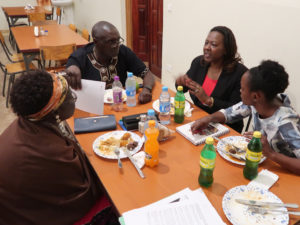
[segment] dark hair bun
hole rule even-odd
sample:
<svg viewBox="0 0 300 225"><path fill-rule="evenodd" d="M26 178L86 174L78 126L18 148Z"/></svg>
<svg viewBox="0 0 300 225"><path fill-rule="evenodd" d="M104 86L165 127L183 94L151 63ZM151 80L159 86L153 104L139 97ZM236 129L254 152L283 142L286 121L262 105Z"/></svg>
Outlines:
<svg viewBox="0 0 300 225"><path fill-rule="evenodd" d="M284 67L277 62L275 61L270 60L266 60L261 62L261 64L257 67L250 69L250 90L253 91L257 91L259 90L263 92L265 96L269 101L275 98L277 94L282 93L283 93L288 86L289 85L288 76L287 72L286 72Z"/></svg>
<svg viewBox="0 0 300 225"><path fill-rule="evenodd" d="M51 75L45 71L37 70L35 71L29 72L22 75L16 80L13 86L12 90L10 94L10 100L12 108L15 113L20 116L27 116L39 112L48 102L52 94L53 88L53 83Z"/></svg>

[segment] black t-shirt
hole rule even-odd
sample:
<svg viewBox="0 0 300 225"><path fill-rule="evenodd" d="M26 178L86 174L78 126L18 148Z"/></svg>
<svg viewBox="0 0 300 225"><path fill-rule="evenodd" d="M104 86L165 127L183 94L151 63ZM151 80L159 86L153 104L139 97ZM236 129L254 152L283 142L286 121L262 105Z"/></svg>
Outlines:
<svg viewBox="0 0 300 225"><path fill-rule="evenodd" d="M94 43L90 43L85 46L76 50L69 58L67 63L67 67L72 66L70 65L75 65L79 67L81 71L82 79L85 79L99 81L113 82L113 77L109 77L107 81L102 79L99 70L93 65L88 57L88 54L93 53ZM121 83L125 86L125 82L127 77L127 72L131 72L137 76L141 76L141 74L146 68L145 64L138 58L132 50L125 46L121 45L117 59L117 63L115 67L116 67L117 74L120 78Z"/></svg>

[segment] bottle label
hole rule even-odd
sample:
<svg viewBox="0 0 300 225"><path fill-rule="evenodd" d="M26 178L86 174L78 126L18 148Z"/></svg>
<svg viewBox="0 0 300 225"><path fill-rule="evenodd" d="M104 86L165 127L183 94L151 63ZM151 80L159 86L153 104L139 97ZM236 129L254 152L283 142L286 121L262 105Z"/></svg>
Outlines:
<svg viewBox="0 0 300 225"><path fill-rule="evenodd" d="M170 112L170 102L160 102L159 109L160 112L166 113Z"/></svg>
<svg viewBox="0 0 300 225"><path fill-rule="evenodd" d="M133 89L126 89L126 95L130 97L132 97L136 95L136 89L135 88Z"/></svg>
<svg viewBox="0 0 300 225"><path fill-rule="evenodd" d="M209 169L213 169L215 166L215 159L207 159L201 156L200 157L200 165L202 168Z"/></svg>
<svg viewBox="0 0 300 225"><path fill-rule="evenodd" d="M174 103L174 107L178 109L184 109L185 107L185 101L176 101L175 99Z"/></svg>
<svg viewBox="0 0 300 225"><path fill-rule="evenodd" d="M250 161L255 162L259 162L261 160L262 152L254 152L250 150L247 148L246 155L246 159L248 159Z"/></svg>
<svg viewBox="0 0 300 225"><path fill-rule="evenodd" d="M120 90L121 91L115 90L117 91L113 91L113 102L116 103L122 103L122 91Z"/></svg>

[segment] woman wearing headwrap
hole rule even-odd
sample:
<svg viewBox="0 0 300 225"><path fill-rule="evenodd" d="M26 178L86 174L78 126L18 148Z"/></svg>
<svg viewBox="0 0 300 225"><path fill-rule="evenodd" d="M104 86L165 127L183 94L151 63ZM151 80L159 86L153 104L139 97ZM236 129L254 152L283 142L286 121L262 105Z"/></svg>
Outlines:
<svg viewBox="0 0 300 225"><path fill-rule="evenodd" d="M10 98L12 109L19 117L0 135L0 224L72 224L82 218L98 202L99 209L110 205L102 190L100 182L90 163L71 132L63 121L73 115L75 107L76 96L69 88L66 80L63 76L59 76L42 71L36 71L23 75L17 79L13 87Z"/></svg>

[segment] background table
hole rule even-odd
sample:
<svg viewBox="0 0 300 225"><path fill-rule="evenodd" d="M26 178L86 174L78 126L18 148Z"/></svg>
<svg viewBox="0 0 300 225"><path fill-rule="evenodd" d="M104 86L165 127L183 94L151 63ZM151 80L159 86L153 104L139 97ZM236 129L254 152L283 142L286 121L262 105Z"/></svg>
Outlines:
<svg viewBox="0 0 300 225"><path fill-rule="evenodd" d="M9 18L8 22L11 23L8 25L14 26L18 20L18 19L23 18L27 18L28 14L31 13L37 13L37 12L46 14L46 16L51 16L52 14L52 7L50 6L49 10L45 9L49 6L35 6L35 8L30 10L25 10L25 6L21 6L19 7L2 7L2 9L7 17Z"/></svg>
<svg viewBox="0 0 300 225"><path fill-rule="evenodd" d="M81 134L76 136L89 158L107 192L120 215L125 212L152 203L177 192L187 187L193 190L199 188L198 177L200 170L199 164L200 154L203 145L195 146L181 135L176 132L174 138L160 143L159 162L158 166L154 168L144 167L143 172L147 178L141 179L134 167L128 159L123 159L123 170L118 169L117 160L110 160L99 157L93 151L92 144L95 139L106 132L96 132L98 133ZM206 195L226 224L230 224L225 215L222 208L222 198L227 191L236 186L242 185L246 185L250 182L243 177L243 167L229 162L217 154L216 165L214 172L214 182L210 188L203 188ZM293 174L267 159L260 166L259 170L265 168L279 175L279 180L269 190L275 194L284 202L293 202L300 205L300 198L295 198L300 186L300 177ZM132 114L145 112L152 107L152 102L150 103L129 108L124 106L128 110L121 113L112 111L109 105L105 105L104 110L104 114L115 114L118 121L122 116ZM200 109L193 106L195 108L190 118L185 118L184 123L190 122L207 114ZM161 89L161 84L157 83L153 90L153 100L158 99ZM92 116L93 115L82 111L76 110L74 117ZM290 215L290 224L294 224L300 218ZM230 129L230 133L221 137L239 135L238 133ZM178 125L174 123L172 118L172 122L168 127L175 130ZM73 117L67 121L73 129ZM117 129L121 129L119 125Z"/></svg>
<svg viewBox="0 0 300 225"><path fill-rule="evenodd" d="M16 41L19 52L23 53L24 59L26 65L26 69L28 70L28 66L34 57L39 54L39 46L52 46L65 45L75 43L77 47L81 47L89 43L82 36L77 33L73 31L65 25L55 24L49 25L43 25L44 30L48 30L48 36L41 36L35 37L34 35L33 26L14 27L11 29L14 37Z"/></svg>

